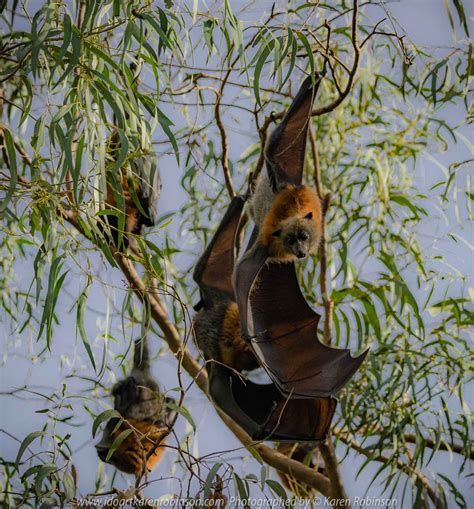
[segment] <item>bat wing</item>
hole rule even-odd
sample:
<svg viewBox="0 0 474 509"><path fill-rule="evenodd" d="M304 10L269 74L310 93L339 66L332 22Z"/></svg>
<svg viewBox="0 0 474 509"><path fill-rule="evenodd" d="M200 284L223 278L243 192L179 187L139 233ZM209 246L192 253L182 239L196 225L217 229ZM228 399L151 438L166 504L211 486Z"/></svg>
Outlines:
<svg viewBox="0 0 474 509"><path fill-rule="evenodd" d="M196 265L193 276L200 289L204 307L212 305L212 300L223 294L234 301L234 292L232 284L232 275L234 267L234 242L245 201L242 197L236 196L231 202L214 236Z"/></svg>
<svg viewBox="0 0 474 509"><path fill-rule="evenodd" d="M254 440L307 441L313 442L325 439L336 407L336 400L332 398L292 399L285 398L274 384L256 384L230 369L218 363L208 362L206 366L209 376L209 393L214 401L224 412L238 423ZM201 291L204 309L211 309L213 305L224 299L234 300L232 277L234 266L234 242L244 203L243 198L237 197L232 201L213 238L196 266L194 278ZM251 241L255 240L255 234Z"/></svg>
<svg viewBox="0 0 474 509"><path fill-rule="evenodd" d="M256 384L226 368L218 365L212 365L209 374L209 391L217 405L234 420L255 440L262 440L310 442L317 442L323 440L327 437L337 403L334 398L286 399L273 384Z"/></svg>
<svg viewBox="0 0 474 509"><path fill-rule="evenodd" d="M275 191L285 184L301 185L305 156L305 151L308 128L311 116L312 106L321 82L323 75L318 73L313 77L306 78L281 122L271 135L265 149L265 156L269 176Z"/></svg>
<svg viewBox="0 0 474 509"><path fill-rule="evenodd" d="M253 350L260 362L282 394L296 398L326 397L334 395L351 377L357 370L365 358L367 350L357 357L352 357L349 350L332 348L321 343L317 337L317 328L320 317L308 304L301 292L293 264L266 264L266 249L256 242L236 267L235 284L236 293L241 319L242 334L250 340Z"/></svg>

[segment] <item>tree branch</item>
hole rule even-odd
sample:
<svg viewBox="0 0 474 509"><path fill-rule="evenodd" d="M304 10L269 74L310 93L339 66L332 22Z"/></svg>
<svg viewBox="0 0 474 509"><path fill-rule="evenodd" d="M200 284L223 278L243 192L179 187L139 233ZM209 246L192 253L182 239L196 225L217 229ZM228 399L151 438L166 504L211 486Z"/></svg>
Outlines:
<svg viewBox="0 0 474 509"><path fill-rule="evenodd" d="M357 41L358 35L358 0L354 0L353 6L352 27L352 44L354 55L353 62L345 88L333 102L323 107L312 111L312 116L318 116L332 111L340 105L349 94L352 88L358 68L360 59L360 48Z"/></svg>
<svg viewBox="0 0 474 509"><path fill-rule="evenodd" d="M169 319L164 309L147 289L132 263L121 253L116 253L114 257L130 285L131 289L138 295L141 300L147 299L150 307L151 315L162 331L165 339L171 350L178 358L184 368L195 381L199 388L209 396L207 390L207 375L200 364L194 359L189 351L182 345L178 331L174 325ZM251 447L258 451L265 463L281 471L290 475L316 489L326 496L331 494L331 485L327 478L308 467L277 452L263 444L254 442L246 432L216 406L218 413L224 422L245 447Z"/></svg>
<svg viewBox="0 0 474 509"><path fill-rule="evenodd" d="M333 302L330 298L327 283L327 246L326 223L326 215L330 202L331 194L324 192L322 184L320 163L319 154L313 129L310 124L309 129L309 134L310 144L314 166L314 178L316 191L322 203L321 232L321 240L319 252L320 256L320 284L321 294L325 311L324 330L324 335L323 340L325 344L330 345L331 341L331 335L333 316Z"/></svg>
<svg viewBox="0 0 474 509"><path fill-rule="evenodd" d="M225 77L222 82L220 90L216 98L216 102L214 110L215 117L218 128L220 133L222 149L221 160L224 175L225 183L229 196L231 199L235 197L235 190L234 192L228 161L228 144L227 135L221 118L220 111L220 104L225 84ZM226 76L227 78L230 74L230 69Z"/></svg>
<svg viewBox="0 0 474 509"><path fill-rule="evenodd" d="M335 449L331 437L326 442L319 445L319 449L324 460L325 465L325 469L331 482L332 495L333 499L349 501L347 494L343 485L339 467L339 463ZM350 507L350 505L345 501L345 507Z"/></svg>

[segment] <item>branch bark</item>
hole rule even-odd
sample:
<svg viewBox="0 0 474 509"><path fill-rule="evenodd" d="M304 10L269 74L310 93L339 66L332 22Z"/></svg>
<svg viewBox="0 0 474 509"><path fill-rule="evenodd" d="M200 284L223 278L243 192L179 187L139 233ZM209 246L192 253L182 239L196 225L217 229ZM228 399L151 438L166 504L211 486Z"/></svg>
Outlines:
<svg viewBox="0 0 474 509"><path fill-rule="evenodd" d="M216 102L214 112L217 125L220 133L222 149L221 160L224 176L225 183L229 196L231 199L235 197L235 190L234 192L228 161L228 141L226 132L221 118L220 111L220 104L223 92L224 87L226 82L225 77L222 82L220 90L216 98ZM230 74L230 69L226 76L227 78Z"/></svg>
<svg viewBox="0 0 474 509"><path fill-rule="evenodd" d="M181 343L179 332L169 319L163 307L147 289L132 263L122 253L115 253L115 259L130 285L131 289L138 295L141 300L147 299L149 304L152 316L164 334L165 340L184 368L195 381L199 388L205 392L208 397L207 386L208 381L207 375L200 364L195 360L189 351ZM245 447L251 447L259 453L265 463L277 469L290 475L316 489L326 496L330 496L331 486L327 478L298 462L290 459L274 450L260 443L254 442L246 432L224 413L216 407L218 413L224 422Z"/></svg>

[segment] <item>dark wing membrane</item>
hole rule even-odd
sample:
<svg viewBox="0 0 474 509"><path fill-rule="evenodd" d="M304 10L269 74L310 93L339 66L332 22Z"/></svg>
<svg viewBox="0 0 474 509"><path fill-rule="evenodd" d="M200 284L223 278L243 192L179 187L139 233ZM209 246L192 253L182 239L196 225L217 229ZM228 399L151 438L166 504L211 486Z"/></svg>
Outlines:
<svg viewBox="0 0 474 509"><path fill-rule="evenodd" d="M326 438L336 405L336 400L332 398L287 399L274 384L256 384L218 363L209 362L206 366L209 376L209 393L217 405L234 420L255 440L302 441L315 442ZM234 242L244 203L243 198L237 197L231 203L222 221L209 245L196 266L194 277L202 292L204 310L211 309L213 305L226 298L234 301L234 294L231 277L234 263ZM255 234L249 243L254 246L239 264L245 269L236 272L236 296L248 295L255 278L266 259L267 255L255 242ZM244 306L239 302L240 312L247 309L247 296L242 300ZM244 335L248 328L246 319L242 320Z"/></svg>
<svg viewBox="0 0 474 509"><path fill-rule="evenodd" d="M328 434L332 419L336 408L337 402L335 398L290 399L282 398L278 403L271 414L269 419L264 428L259 439L265 439L271 432L271 440L277 441L302 442L318 442L326 439Z"/></svg>
<svg viewBox="0 0 474 509"><path fill-rule="evenodd" d="M241 197L237 195L231 202L213 238L199 260L196 266L193 274L193 278L200 288L202 296L204 300L204 305L210 305L212 301L213 293L218 292L223 293L233 300L234 298L234 292L232 284L232 276L234 265L234 241L240 220L245 200Z"/></svg>
<svg viewBox="0 0 474 509"><path fill-rule="evenodd" d="M238 423L254 440L295 441L301 442L305 441L314 442L324 440L327 436L337 403L334 398L286 399L276 388L273 384L256 384L251 381L240 376L222 366L212 365L209 376L209 391L217 405L228 415Z"/></svg>
<svg viewBox="0 0 474 509"><path fill-rule="evenodd" d="M253 323L254 314L250 312L249 302L249 296L256 279L260 271L264 265L268 256L267 250L260 243L256 241L257 235L256 227L253 232L246 253L238 263L235 270L233 281L236 299L239 311L242 335L249 340L252 337L254 328ZM279 291L282 291L280 287Z"/></svg>
<svg viewBox="0 0 474 509"><path fill-rule="evenodd" d="M260 256L252 256L245 266L239 265L237 270L243 273L239 279L246 284L247 294L241 295L237 289L239 307L241 300L246 300L246 314L242 321L242 328L250 339L254 352L263 366L282 394L297 398L324 397L332 396L346 383L359 367L366 356L367 351L354 359L349 350L332 348L320 343L317 336L317 327L320 316L311 309L301 292L293 264L262 264ZM254 278L253 284L249 287L248 280Z"/></svg>
<svg viewBox="0 0 474 509"><path fill-rule="evenodd" d="M265 153L269 175L274 187L278 188L285 184L301 185L305 156L305 151L308 128L311 116L312 106L322 78L322 74L316 74L314 80L310 77L306 78L287 112L279 125L272 133L266 146Z"/></svg>

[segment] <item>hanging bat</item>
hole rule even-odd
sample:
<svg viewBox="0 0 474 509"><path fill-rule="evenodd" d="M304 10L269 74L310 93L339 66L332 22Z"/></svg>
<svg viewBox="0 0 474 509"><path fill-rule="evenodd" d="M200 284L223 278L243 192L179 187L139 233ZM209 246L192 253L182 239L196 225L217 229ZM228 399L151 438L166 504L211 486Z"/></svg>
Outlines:
<svg viewBox="0 0 474 509"><path fill-rule="evenodd" d="M313 311L302 294L297 279L293 260L306 256L316 244L309 241L319 228L320 216L316 205L318 197L308 198L309 189L301 184L302 180L307 133L314 98L319 85L320 76L314 82L309 78L304 81L292 104L280 124L271 135L265 151L268 174L266 180L268 186L265 192L258 190L249 203L257 222L247 251L237 265L233 280L243 336L249 341L256 356L282 395L293 398L318 398L334 396L357 370L365 358L367 350L356 358L352 357L349 350L332 348L321 343L317 337L317 328L320 316ZM285 217L275 231L269 235L279 241L279 247L288 257L275 256L273 244L268 242L267 228L268 224L277 225L277 217ZM258 200L268 200L260 207L263 212L255 214ZM285 221L295 225L290 237ZM294 244L296 250L289 249ZM299 256L300 249L304 256Z"/></svg>
<svg viewBox="0 0 474 509"><path fill-rule="evenodd" d="M145 226L153 226L156 221L156 205L161 189L161 181L159 172L156 165L156 157L152 154L142 154L132 155L129 159L129 163L115 171L114 166L119 156L121 142L119 134L116 130L109 139L107 153L110 163L106 175L106 196L105 200L106 208L114 213L106 216L110 232L111 241L116 248L126 248L134 235L140 235ZM139 146L137 150L142 150Z"/></svg>
<svg viewBox="0 0 474 509"><path fill-rule="evenodd" d="M337 401L332 398L293 399L284 397L274 384L257 384L247 379L242 373L259 367L259 363L249 344L242 336L240 326L240 319L232 285L232 275L234 268L234 252L235 238L245 201L242 197L236 197L232 201L215 234L196 266L193 277L200 289L201 299L198 312L193 321L196 342L203 353L209 378L209 394L217 405L243 428L254 440L301 441L317 441L326 438Z"/></svg>
<svg viewBox="0 0 474 509"><path fill-rule="evenodd" d="M162 396L158 385L151 375L147 339L146 337L135 342L133 369L128 377L120 381L113 387L114 407L121 415L123 419L115 418L110 419L105 428L101 441L95 446L100 459L110 463L123 472L139 476L143 473L145 461L147 470L151 471L163 455L164 450L162 446L163 439L168 434L176 413L167 409L166 404L173 401ZM120 444L108 460L109 451L116 438L124 431L130 429L134 430Z"/></svg>
<svg viewBox="0 0 474 509"><path fill-rule="evenodd" d="M304 82L279 126L273 131L265 148L265 158L268 171L260 173L246 209L258 228L258 242L265 247L268 255L267 262L286 263L300 260L317 251L321 238L321 206L320 199L312 188L301 184L305 155L305 148L311 108L323 75L317 74L314 81L309 76Z"/></svg>

